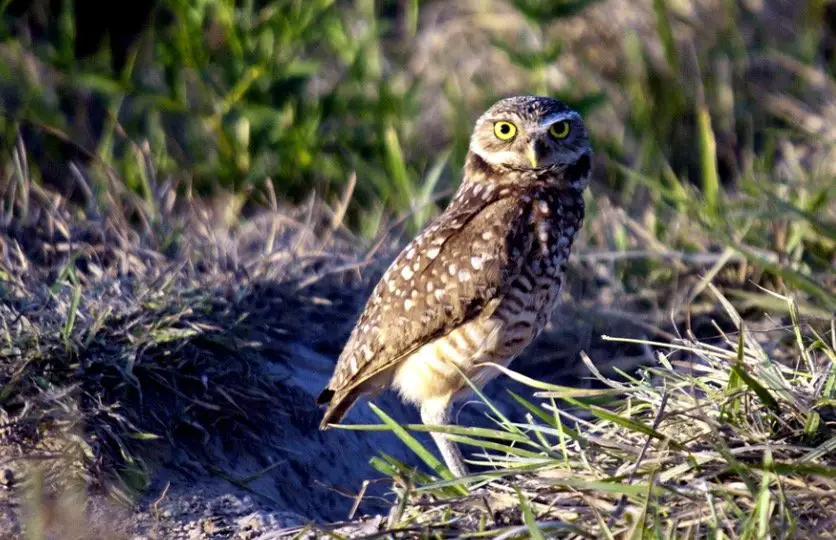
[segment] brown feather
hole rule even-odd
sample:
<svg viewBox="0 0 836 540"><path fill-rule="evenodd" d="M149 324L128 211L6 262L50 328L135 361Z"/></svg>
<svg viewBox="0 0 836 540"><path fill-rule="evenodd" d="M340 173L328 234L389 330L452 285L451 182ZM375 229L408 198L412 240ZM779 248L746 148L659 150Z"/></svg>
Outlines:
<svg viewBox="0 0 836 540"><path fill-rule="evenodd" d="M333 391L327 389L320 394L321 395L331 391L332 395L329 400L330 402L324 414L320 424L320 429L325 430L332 424L340 422L357 400L363 393L356 391L338 395L333 393Z"/></svg>
<svg viewBox="0 0 836 540"><path fill-rule="evenodd" d="M510 256L510 245L520 242L519 231L525 228L528 208L519 200L523 193L518 186L512 186L503 191L504 186L491 187L488 197L479 196L464 200L451 212L445 214L405 248L392 264L372 294L338 362L328 388L338 394L343 394L393 365L424 343L451 330L479 313L484 306L497 295L508 274L519 261ZM448 275L448 263L467 254L488 226L505 231L504 235L497 234L497 240L484 245L494 253L480 274L473 272L473 278L467 283L457 282L457 276ZM407 317L403 307L407 300L406 293L424 284L433 273L442 273L448 284L444 301L425 299L427 295L415 298L416 308ZM437 251L434 257L426 256L433 250Z"/></svg>

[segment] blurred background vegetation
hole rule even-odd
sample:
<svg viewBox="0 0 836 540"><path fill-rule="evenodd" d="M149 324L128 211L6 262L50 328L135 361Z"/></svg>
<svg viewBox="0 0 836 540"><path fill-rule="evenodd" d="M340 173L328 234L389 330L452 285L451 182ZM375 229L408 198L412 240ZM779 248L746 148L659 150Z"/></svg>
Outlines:
<svg viewBox="0 0 836 540"><path fill-rule="evenodd" d="M381 236L398 229L406 239L443 208L458 183L474 119L496 99L513 94L545 94L563 99L584 114L596 153L585 222L572 255L563 341L542 341L530 350L543 374L573 368L571 361L604 333L633 335L636 325L668 342L680 336L709 343L695 356L706 357L745 324L758 338L756 375L769 382L767 355L795 368L790 409L775 423L769 398L752 422L721 411L722 436L708 430L705 446L752 448L771 440L822 444L809 455L833 455L832 419L836 385L832 348L836 290L836 0L59 0L0 0L0 313L5 334L0 330L0 413L18 413L41 433L75 429L83 417L95 451L70 437L80 461L125 465L127 484L145 484L133 457L159 427L141 407L130 407L140 388L159 392L158 408L169 433L220 432L229 440L273 413L262 396L275 396L251 380L248 362L263 357L255 345L244 351L237 337L251 332L280 351L285 334L335 357L374 269L354 281L354 270L374 260ZM646 397L678 383L679 366L634 393L659 408L643 409L628 398L627 415L644 414L642 429L669 415L666 396ZM741 376L721 362L707 377L726 380L730 410L737 410ZM291 287L292 302L266 300L261 281ZM630 357L601 346L592 359L626 369ZM321 240L307 234L322 208L334 221ZM694 423L691 401L684 400L672 430ZM302 260L302 286L289 279L290 260ZM290 242L276 241L279 217L287 217ZM287 307L309 302L317 311L301 317ZM77 410L69 391L80 384L86 397ZM222 405L222 409L192 409L192 398ZM637 445L639 430L622 440L622 449ZM573 479L589 465L566 463ZM234 388L239 405L229 408L226 388ZM349 255L322 260L349 244ZM828 357L815 366L807 349ZM112 280L127 286L104 295ZM749 528L772 510L752 514ZM773 504L752 488L759 505ZM789 450L784 462L804 462ZM309 397L302 404L318 415Z"/></svg>
<svg viewBox="0 0 836 540"><path fill-rule="evenodd" d="M497 98L518 93L546 94L564 99L587 117L597 155L584 245L628 254L617 261L646 287L659 275L670 278L676 263L650 267L628 255L636 248L666 260L691 252L728 253L758 264L756 283L790 281L817 306L833 310L834 229L832 144L836 138L836 60L834 56L836 3L819 0L209 0L159 0L122 4L89 0L5 0L0 3L0 147L3 163L13 163L14 149L25 149L30 177L81 203L112 187L113 180L151 201L162 183L199 196L231 192L245 209L277 199L300 204L312 193L338 208L343 197L348 201L347 224L370 239L385 225L407 217L407 233L412 233L443 206L459 179L473 119ZM737 269L740 284L752 279L751 268ZM619 219L594 220L621 211Z"/></svg>

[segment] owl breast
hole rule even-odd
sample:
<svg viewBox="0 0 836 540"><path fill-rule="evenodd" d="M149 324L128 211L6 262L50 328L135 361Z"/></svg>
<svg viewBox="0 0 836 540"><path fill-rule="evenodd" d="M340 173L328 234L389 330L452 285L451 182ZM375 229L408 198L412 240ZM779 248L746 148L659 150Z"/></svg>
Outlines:
<svg viewBox="0 0 836 540"><path fill-rule="evenodd" d="M523 335L530 337L515 354L519 353L545 326L558 301L563 284L566 266L573 242L583 218L583 200L580 192L559 192L555 190L545 190L535 193L533 204L533 223L534 245L528 256L521 272L509 289L497 311L497 316L508 322L507 343L509 351Z"/></svg>
<svg viewBox="0 0 836 540"><path fill-rule="evenodd" d="M524 257L524 263L519 274L513 279L485 313L417 349L395 370L393 382L395 387L406 401L421 403L433 398L442 399L457 398L468 393L470 389L458 371L464 372L477 386L482 386L501 373L493 367L479 365L487 362L508 366L544 328L557 303L563 283L566 262L582 215L582 199L575 197L567 198L556 192L535 192L532 196L532 219L530 233L533 237L532 248L528 253L512 253L512 257Z"/></svg>

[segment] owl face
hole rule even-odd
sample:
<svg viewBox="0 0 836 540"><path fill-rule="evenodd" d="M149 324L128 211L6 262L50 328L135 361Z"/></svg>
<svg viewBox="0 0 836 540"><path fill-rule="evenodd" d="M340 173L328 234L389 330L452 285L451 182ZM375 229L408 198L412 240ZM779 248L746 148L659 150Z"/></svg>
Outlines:
<svg viewBox="0 0 836 540"><path fill-rule="evenodd" d="M477 120L470 143L470 150L492 165L519 170L536 170L572 164L589 151L588 134L580 115L559 101L548 97L522 96L504 99L494 104Z"/></svg>

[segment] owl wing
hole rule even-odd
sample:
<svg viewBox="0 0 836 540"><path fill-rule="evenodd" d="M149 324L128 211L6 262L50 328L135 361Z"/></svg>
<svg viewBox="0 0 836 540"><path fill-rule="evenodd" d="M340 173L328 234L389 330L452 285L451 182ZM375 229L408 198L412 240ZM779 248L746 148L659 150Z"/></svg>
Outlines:
<svg viewBox="0 0 836 540"><path fill-rule="evenodd" d="M506 287L520 271L532 244L531 200L506 188L489 194L463 196L423 232L407 245L390 266L375 288L340 357L329 385L318 398L318 403L330 403L322 422L323 426L342 417L361 392L363 383L391 367L424 344L448 332L494 306Z"/></svg>

